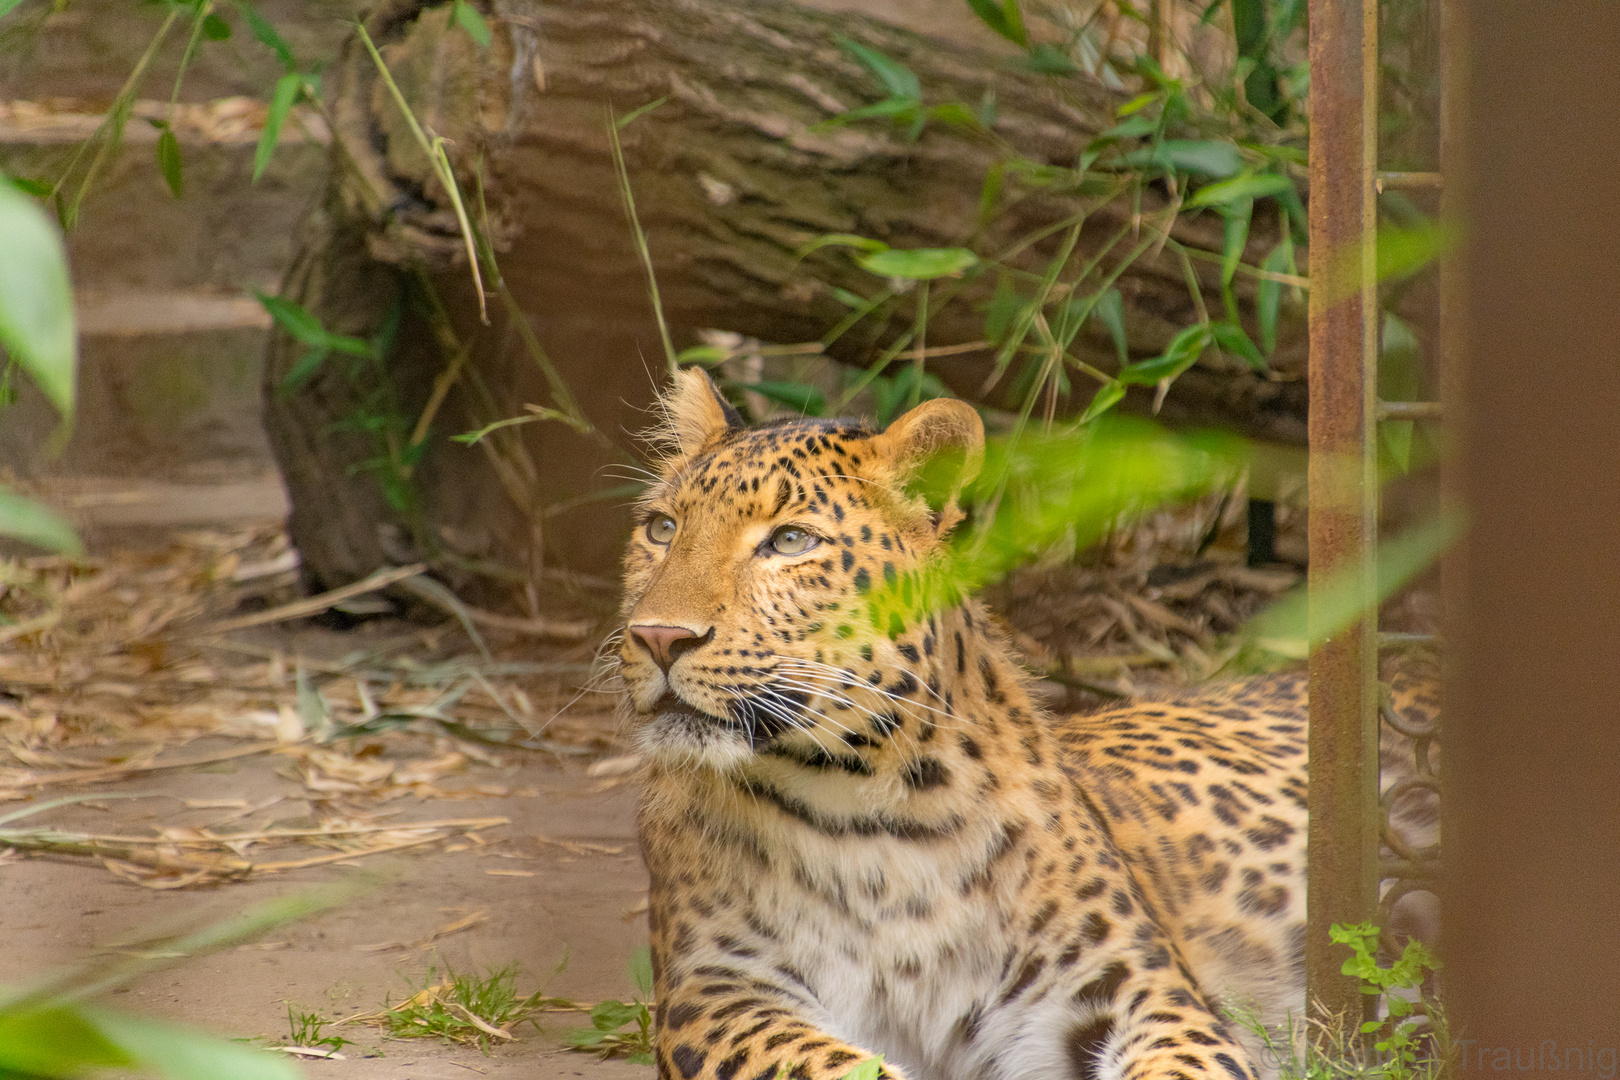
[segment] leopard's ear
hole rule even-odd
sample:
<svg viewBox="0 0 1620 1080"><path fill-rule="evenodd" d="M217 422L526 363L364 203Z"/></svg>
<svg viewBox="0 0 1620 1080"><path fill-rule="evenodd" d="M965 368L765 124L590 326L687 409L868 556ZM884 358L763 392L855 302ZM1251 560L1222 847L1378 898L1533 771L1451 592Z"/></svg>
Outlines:
<svg viewBox="0 0 1620 1080"><path fill-rule="evenodd" d="M728 432L744 427L742 417L722 396L706 372L700 368L693 367L676 372L670 388L660 400L666 417L666 434L676 457L683 459L693 456L711 445Z"/></svg>
<svg viewBox="0 0 1620 1080"><path fill-rule="evenodd" d="M982 419L972 407L960 399L940 398L923 402L892 422L886 430L872 439L872 446L879 458L887 460L896 480L902 483L912 477L931 458L949 456L954 469L946 483L947 493L936 519L936 535L943 536L961 517L958 501L963 488L977 476L983 463L985 439Z"/></svg>

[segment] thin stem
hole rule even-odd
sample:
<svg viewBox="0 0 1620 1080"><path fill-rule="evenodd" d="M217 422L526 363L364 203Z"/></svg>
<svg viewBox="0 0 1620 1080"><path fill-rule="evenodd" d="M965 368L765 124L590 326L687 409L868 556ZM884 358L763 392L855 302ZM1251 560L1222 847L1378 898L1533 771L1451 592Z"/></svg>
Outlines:
<svg viewBox="0 0 1620 1080"><path fill-rule="evenodd" d="M488 326L487 304L475 237L441 137L429 138L412 111L362 22L356 21L355 27L375 66L406 121L415 139L429 160L430 167L450 198L462 233L479 302L481 321Z"/></svg>
<svg viewBox="0 0 1620 1080"><path fill-rule="evenodd" d="M657 281L646 237L640 223L618 132L619 126L610 106L608 113L608 125L611 149L617 177L631 227L637 251L647 275L649 292L669 370L673 374L678 368L676 354L665 318Z"/></svg>
<svg viewBox="0 0 1620 1080"><path fill-rule="evenodd" d="M104 119L93 134L77 148L50 193L50 198L55 200L90 145L99 141L98 149L68 206L61 212L64 228L72 228L76 222L80 207L95 177L111 150L121 144L124 126L132 110L134 96L144 78L146 70L156 55L182 10L178 7L171 10L124 83Z"/></svg>
<svg viewBox="0 0 1620 1080"><path fill-rule="evenodd" d="M188 42L180 61L171 95L169 106L169 120L171 127L177 109L179 96L185 73L195 53L201 38L204 22L212 11L214 5L213 0L205 0L197 8Z"/></svg>
<svg viewBox="0 0 1620 1080"><path fill-rule="evenodd" d="M926 339L928 312L929 282L921 281L918 285L918 306L915 357L913 361L913 378L909 396L908 408L915 408L920 403L921 391L926 359Z"/></svg>

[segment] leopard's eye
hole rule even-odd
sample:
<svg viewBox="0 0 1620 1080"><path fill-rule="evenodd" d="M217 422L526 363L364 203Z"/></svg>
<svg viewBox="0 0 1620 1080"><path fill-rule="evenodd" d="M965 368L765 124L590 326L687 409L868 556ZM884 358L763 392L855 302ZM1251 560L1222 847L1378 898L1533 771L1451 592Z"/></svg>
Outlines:
<svg viewBox="0 0 1620 1080"><path fill-rule="evenodd" d="M789 525L781 527L774 531L769 540L770 547L779 554L794 555L807 551L819 544L821 540L816 535L801 527Z"/></svg>
<svg viewBox="0 0 1620 1080"><path fill-rule="evenodd" d="M673 538L677 529L677 524L673 518L666 514L660 514L653 517L646 526L646 536L651 542L661 545L668 545Z"/></svg>

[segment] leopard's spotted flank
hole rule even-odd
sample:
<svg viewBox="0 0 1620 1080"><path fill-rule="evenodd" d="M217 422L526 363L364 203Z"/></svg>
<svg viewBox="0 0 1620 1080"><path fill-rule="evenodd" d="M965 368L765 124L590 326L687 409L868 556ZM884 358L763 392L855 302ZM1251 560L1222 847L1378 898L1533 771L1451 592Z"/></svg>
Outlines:
<svg viewBox="0 0 1620 1080"><path fill-rule="evenodd" d="M667 402L673 451L648 497L626 559L626 630L619 651L627 701L648 766L639 827L652 882L650 913L659 1015L659 1076L689 1080L833 1080L873 1054L884 1054L886 1076L948 1080L1253 1080L1256 1062L1217 1010L1222 1001L1254 1002L1273 1016L1299 999L1305 826L1304 686L1285 676L1076 718L1050 718L1033 704L1018 664L975 600L926 615L894 636L861 632L861 598L927 559L953 522L902 491L903 481L928 453L952 445L974 461L984 438L977 416L962 402L929 401L879 433L849 421L802 420L744 429L701 372L684 372Z"/></svg>

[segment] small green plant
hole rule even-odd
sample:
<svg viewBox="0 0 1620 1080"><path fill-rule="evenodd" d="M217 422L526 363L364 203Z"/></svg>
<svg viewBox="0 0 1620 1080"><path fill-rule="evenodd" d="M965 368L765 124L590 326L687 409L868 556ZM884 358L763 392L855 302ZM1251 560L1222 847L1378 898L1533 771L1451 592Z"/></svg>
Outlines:
<svg viewBox="0 0 1620 1080"><path fill-rule="evenodd" d="M1383 999L1384 1016L1358 1023L1344 1016L1318 1015L1303 1026L1292 1013L1280 1027L1269 1027L1253 1009L1228 1008L1229 1018L1259 1039L1266 1064L1282 1080L1444 1080L1451 1072L1453 1045L1446 1017L1438 1002L1424 991L1429 977L1441 964L1420 941L1408 941L1399 957L1386 967L1378 963L1380 928L1370 923L1330 926L1331 941L1350 947L1352 955L1343 963L1342 972L1359 980L1362 994Z"/></svg>
<svg viewBox="0 0 1620 1080"><path fill-rule="evenodd" d="M633 953L627 964L628 974L637 991L637 997L631 1002L610 999L601 1001L590 1010L592 1028L575 1029L567 1035L567 1041L577 1049L598 1052L603 1058L624 1056L631 1063L652 1065L654 1044L652 1011L653 983L650 949L643 947Z"/></svg>
<svg viewBox="0 0 1620 1080"><path fill-rule="evenodd" d="M446 964L441 981L437 967L430 967L419 988L405 1001L381 1013L388 1035L398 1038L439 1038L468 1045L476 1045L487 1054L491 1040L508 1041L514 1039L513 1029L526 1021L538 1027L537 1014L550 1008L571 1008L572 1002L545 996L542 988L521 997L514 987L521 968L515 962L489 971L483 976L456 972Z"/></svg>
<svg viewBox="0 0 1620 1080"><path fill-rule="evenodd" d="M1418 940L1408 940L1400 956L1388 967L1380 966L1376 958L1380 929L1369 922L1350 926L1334 925L1329 929L1332 941L1351 947L1352 956L1343 963L1342 972L1359 980L1363 994L1383 997L1387 1010L1386 1018L1363 1021L1359 1030L1364 1035L1378 1035L1373 1048L1382 1058L1376 1072L1387 1080L1413 1080L1418 1076L1426 1077L1443 1067L1449 1039L1440 1037L1444 1027L1437 1004L1424 998L1424 980L1441 966L1437 958Z"/></svg>
<svg viewBox="0 0 1620 1080"><path fill-rule="evenodd" d="M353 1042L339 1035L323 1035L323 1030L333 1023L314 1012L295 1011L292 1004L288 1002L288 1044L295 1047L316 1049L323 1048L336 1051Z"/></svg>

